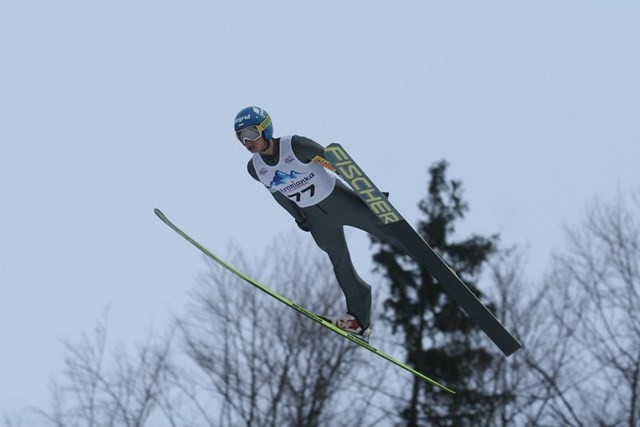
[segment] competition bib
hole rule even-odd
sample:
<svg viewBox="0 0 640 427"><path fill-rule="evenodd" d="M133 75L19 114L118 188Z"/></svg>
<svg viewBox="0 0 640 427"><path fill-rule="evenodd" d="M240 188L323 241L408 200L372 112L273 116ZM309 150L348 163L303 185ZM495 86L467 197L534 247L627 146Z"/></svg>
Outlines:
<svg viewBox="0 0 640 427"><path fill-rule="evenodd" d="M325 199L334 190L336 177L316 162L304 163L297 159L291 146L292 136L287 136L280 139L279 160L275 166L270 166L266 164L258 153L254 154L252 161L261 182L272 192L278 191L296 203L299 207L306 207L314 205Z"/></svg>

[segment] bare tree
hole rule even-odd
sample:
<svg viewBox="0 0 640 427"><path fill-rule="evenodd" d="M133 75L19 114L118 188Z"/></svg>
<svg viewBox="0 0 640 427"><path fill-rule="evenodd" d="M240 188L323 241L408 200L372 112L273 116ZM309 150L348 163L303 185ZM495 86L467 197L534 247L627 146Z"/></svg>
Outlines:
<svg viewBox="0 0 640 427"><path fill-rule="evenodd" d="M278 302L214 264L210 264L210 269L193 296L191 307L179 322L188 355L199 369L184 377L187 381L178 381L183 391L190 396L207 424L213 426L330 426L375 425L377 419L384 418L383 411L375 410L375 398L384 375L364 377L374 369L380 374L383 361L368 358L366 352ZM278 242L260 258L253 254L251 264L237 251L232 264L261 278L264 283L311 311L329 314L342 307L341 295L330 265L315 247L303 246L291 239ZM270 254L286 250L287 257L275 257Z"/></svg>
<svg viewBox="0 0 640 427"><path fill-rule="evenodd" d="M508 403L497 410L490 425L509 426L513 425L532 426L581 425L580 416L576 413L575 402L570 395L575 388L576 373L575 369L579 364L579 353L573 340L574 330L567 326L575 323L576 312L573 308L573 301L565 295L567 290L554 286L554 281L546 280L538 284L526 280L522 277L524 253L521 249L513 248L502 252L492 265L493 300L497 301L497 315L502 321L511 325L514 333L525 346L511 357L499 359L493 378L487 378L489 384L504 393L508 393L513 397Z"/></svg>
<svg viewBox="0 0 640 427"><path fill-rule="evenodd" d="M575 321L571 326L580 352L580 383L576 385L581 403L581 412L585 414L586 424L603 426L616 425L636 426L640 424L640 208L639 192L626 199L619 195L615 202L605 203L596 200L589 206L584 223L581 227L568 230L569 247L566 253L556 257L555 276L568 288L572 290L570 297L574 303Z"/></svg>
<svg viewBox="0 0 640 427"><path fill-rule="evenodd" d="M91 336L85 335L79 343L66 342L67 353L62 381L54 380L52 387L52 407L50 411L40 410L36 411L47 424L53 426L118 426L137 427L145 425L152 412L157 406L157 399L166 382L169 363L168 359L172 338L160 340L159 344L150 341L139 346L136 354L132 357L122 350L117 351L112 359L108 361L106 320L97 325Z"/></svg>
<svg viewBox="0 0 640 427"><path fill-rule="evenodd" d="M568 247L563 253L555 256L552 271L539 286L527 283L518 276L518 259L506 257L493 269L501 310L499 315L516 327L515 332L525 344L524 348L500 366L497 375L503 386L513 390L515 400L505 407L495 425L568 426L638 426L640 363L640 294L640 205L637 197L625 200L620 197L613 203L594 202L587 209L584 223L567 231Z"/></svg>
<svg viewBox="0 0 640 427"><path fill-rule="evenodd" d="M149 339L132 353L119 348L113 352L109 351L106 318L78 342L66 342L65 368L60 379L53 382L51 410L34 409L12 416L5 414L2 421L8 427L38 424L58 427L89 426L93 427L112 426L140 427L145 425L174 426L375 426L388 417L380 390L389 364L274 300L214 264L208 264L209 269L192 295L192 302L185 315L177 320L177 327L184 345L184 353L175 349L172 331L163 339ZM249 265L238 250L233 263L249 272L257 272L274 288L306 308L319 313L331 314L342 307L341 295L330 266L316 248L285 239L270 250L275 252L285 245L288 258L265 256Z"/></svg>

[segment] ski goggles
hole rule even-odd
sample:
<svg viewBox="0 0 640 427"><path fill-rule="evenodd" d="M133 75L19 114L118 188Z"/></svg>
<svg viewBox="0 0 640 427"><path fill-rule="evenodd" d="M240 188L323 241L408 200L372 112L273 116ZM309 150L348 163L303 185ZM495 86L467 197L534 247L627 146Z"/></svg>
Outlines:
<svg viewBox="0 0 640 427"><path fill-rule="evenodd" d="M238 140L244 145L246 145L247 141L255 141L261 137L262 131L256 126L252 126L245 128L240 131L236 133Z"/></svg>
<svg viewBox="0 0 640 427"><path fill-rule="evenodd" d="M261 137L263 131L271 124L271 119L268 114L267 117L258 125L245 128L236 133L238 140L245 146L247 141L255 141Z"/></svg>

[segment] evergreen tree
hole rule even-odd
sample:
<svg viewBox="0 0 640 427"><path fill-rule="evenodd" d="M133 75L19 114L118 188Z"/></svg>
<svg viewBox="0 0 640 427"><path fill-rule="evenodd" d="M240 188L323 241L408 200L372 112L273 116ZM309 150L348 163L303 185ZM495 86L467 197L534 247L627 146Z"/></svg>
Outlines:
<svg viewBox="0 0 640 427"><path fill-rule="evenodd" d="M414 379L409 399L400 405L400 415L406 426L446 426L491 425L491 418L498 406L506 402L508 397L490 390L484 383L501 356L490 350L491 344L476 325L428 272L419 266L408 256L395 248L381 244L374 256L377 271L382 271L390 283L390 296L385 302L385 319L389 321L395 333L402 332L409 363L421 371L431 374L456 390L455 396L434 388L420 379ZM451 241L455 230L455 223L463 218L469 207L462 197L462 187L459 181L447 181L446 174L448 163L441 160L429 169L430 179L427 197L418 205L425 218L419 222L416 229L435 251L450 265L473 292L482 300L482 294L475 286L483 266L497 250L498 236L474 236L458 242Z"/></svg>

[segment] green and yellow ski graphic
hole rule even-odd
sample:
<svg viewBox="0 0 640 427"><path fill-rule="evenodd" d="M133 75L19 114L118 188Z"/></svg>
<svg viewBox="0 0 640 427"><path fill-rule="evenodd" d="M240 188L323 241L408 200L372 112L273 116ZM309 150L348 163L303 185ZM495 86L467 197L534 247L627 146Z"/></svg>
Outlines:
<svg viewBox="0 0 640 427"><path fill-rule="evenodd" d="M375 348L366 342L338 328L320 316L305 309L240 271L211 252L171 222L157 207L154 212L164 223L210 258L237 276L279 301L336 333L409 372L439 388L440 388L455 395L455 391L451 389L380 350Z"/></svg>
<svg viewBox="0 0 640 427"><path fill-rule="evenodd" d="M314 160L327 168L336 172L354 190L386 227L402 241L415 260L431 274L442 286L451 298L455 300L486 334L500 349L507 357L521 348L520 342L514 337L444 261L401 215L340 144L332 143L325 148L323 157L317 156Z"/></svg>

